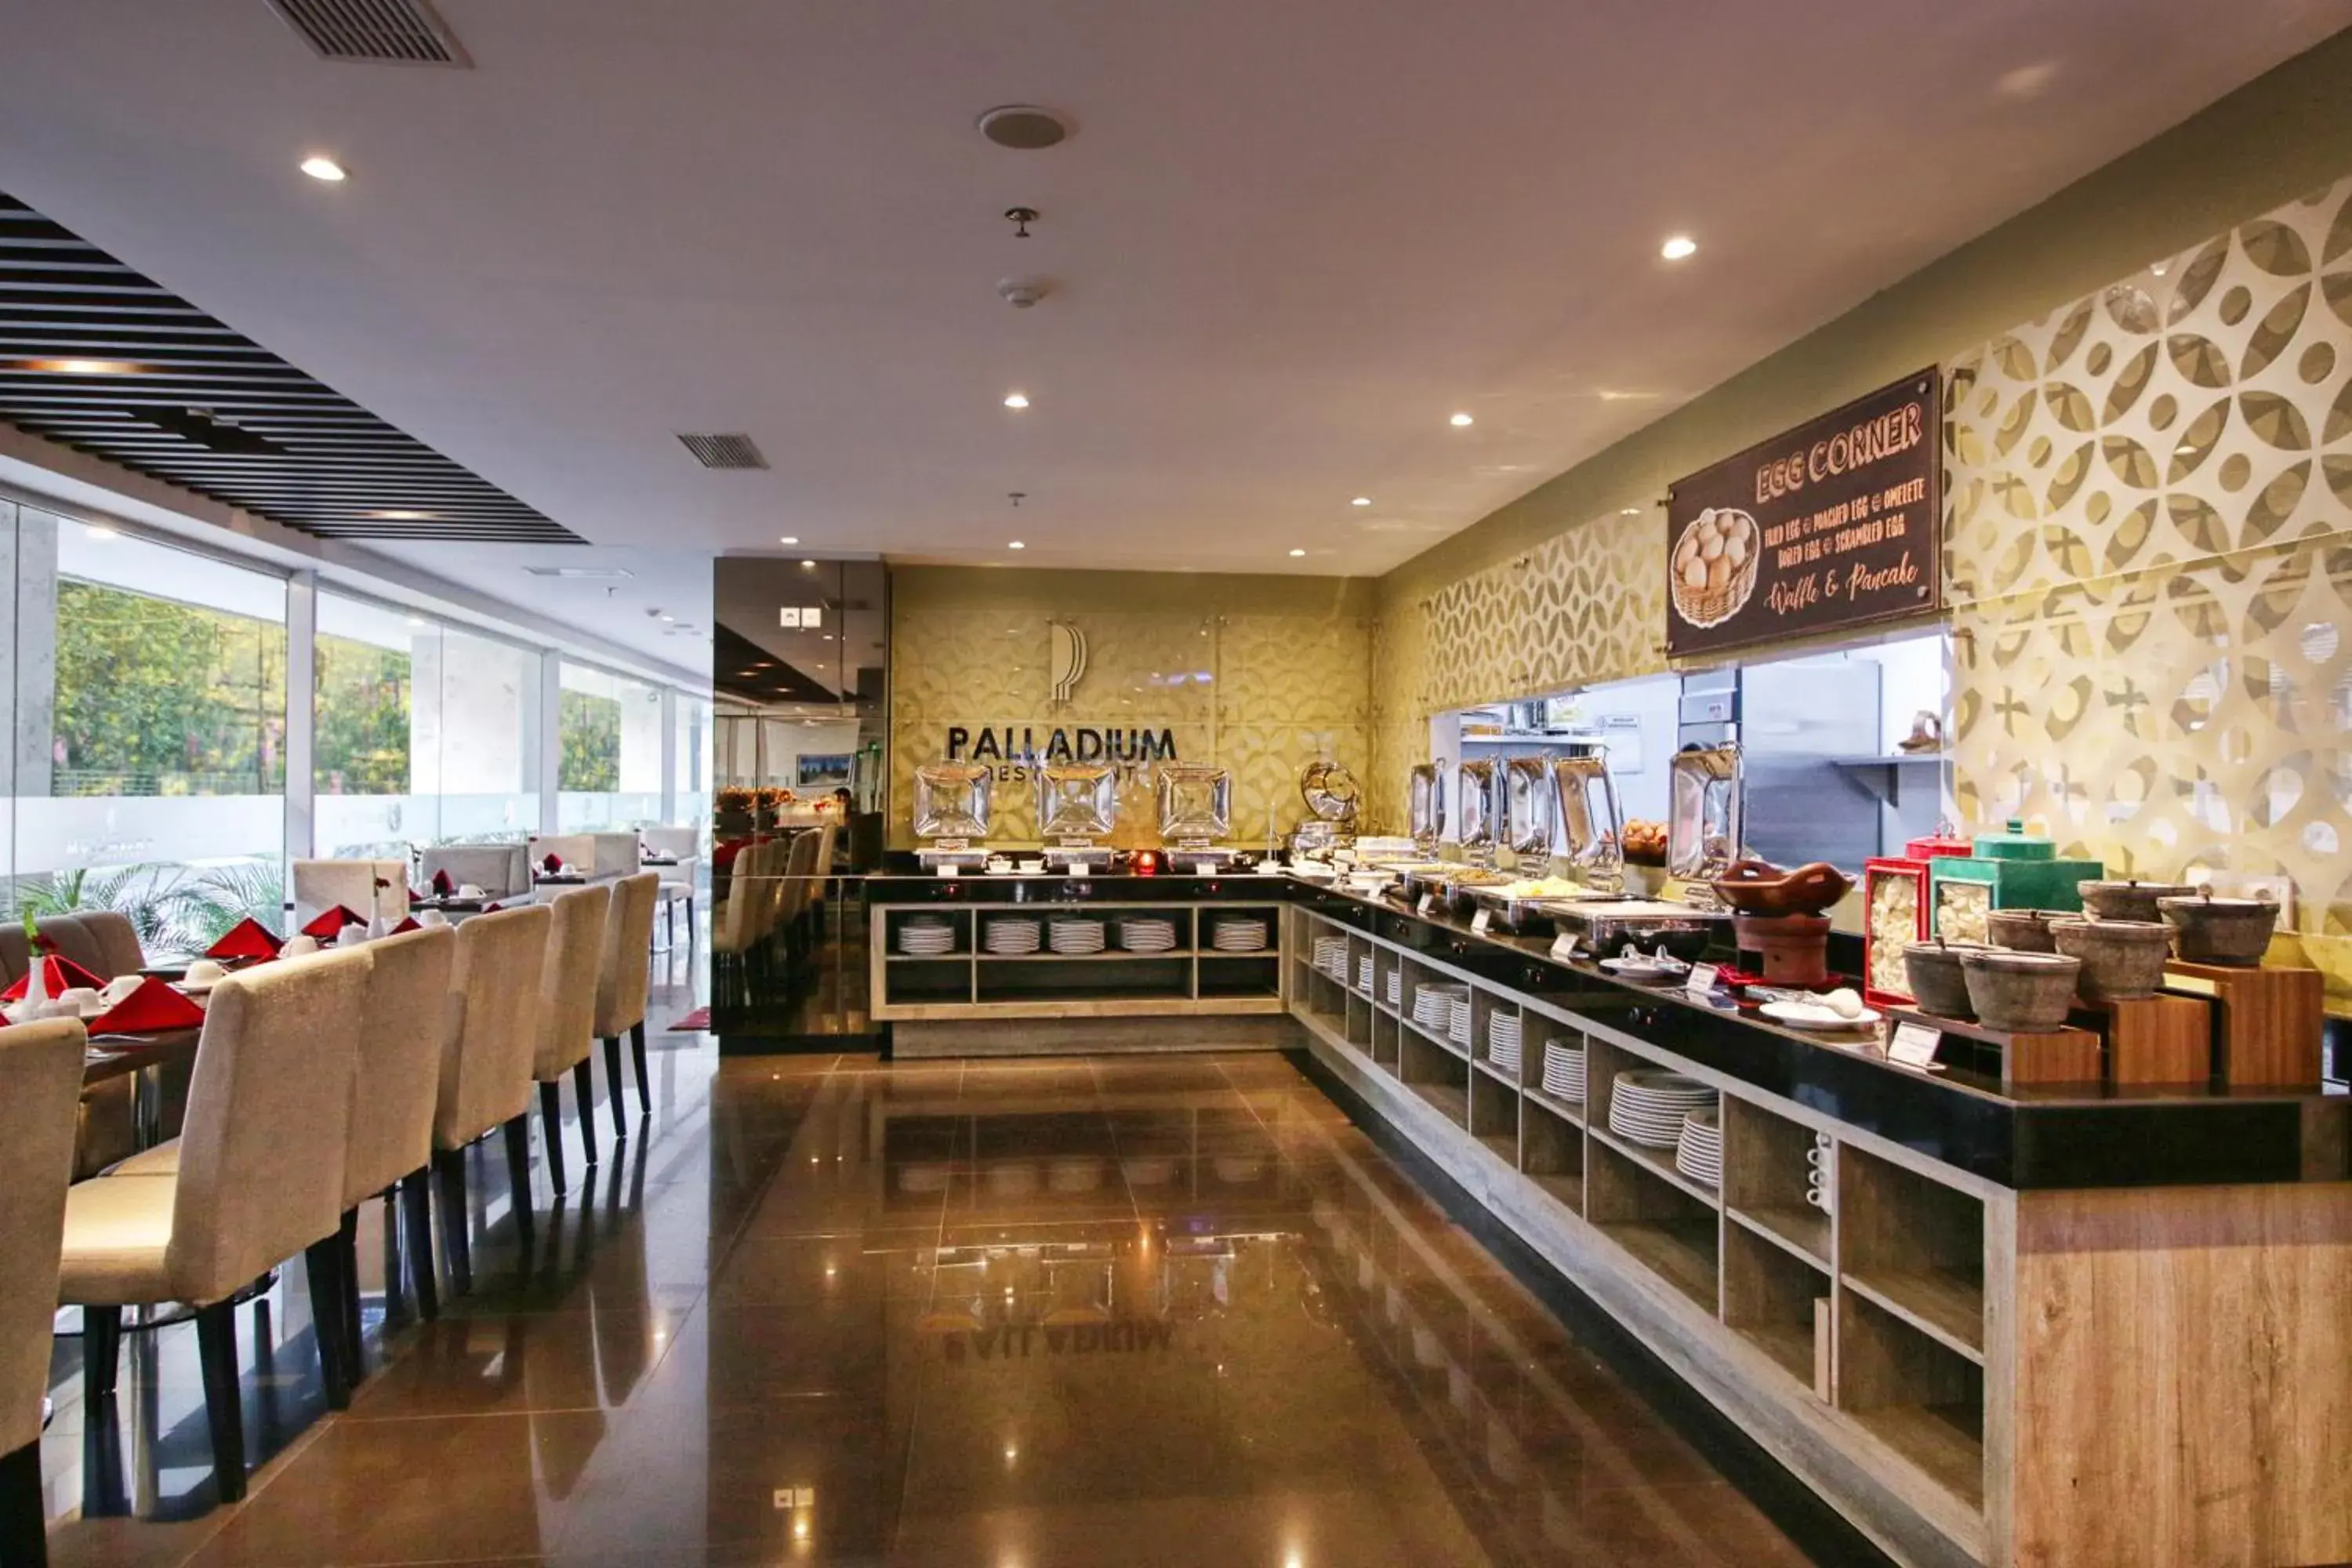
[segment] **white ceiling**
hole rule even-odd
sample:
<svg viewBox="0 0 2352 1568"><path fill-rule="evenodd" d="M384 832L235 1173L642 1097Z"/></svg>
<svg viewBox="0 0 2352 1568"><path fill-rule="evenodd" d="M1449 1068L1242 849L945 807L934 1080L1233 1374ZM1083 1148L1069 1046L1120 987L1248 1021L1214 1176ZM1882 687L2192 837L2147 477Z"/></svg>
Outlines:
<svg viewBox="0 0 2352 1568"><path fill-rule="evenodd" d="M2349 22L2352 0L1735 0L1339 4L1338 0L440 0L473 71L322 64L257 0L18 0L0 55L0 184L598 544L660 555L768 546L1045 565L1366 573L1385 570ZM1011 100L1054 105L1078 126L1061 148L1020 154L984 142L972 117ZM749 431L774 464L768 473L704 473L671 437L682 430ZM1016 271L1059 280L1043 306L1016 313L992 289ZM295 171L312 151L344 160L352 179L329 187ZM446 571L520 554L403 550ZM1015 241L998 212L1017 202L1043 210L1034 238ZM1678 267L1656 252L1678 230L1703 247ZM673 589L627 593L636 618Z"/></svg>

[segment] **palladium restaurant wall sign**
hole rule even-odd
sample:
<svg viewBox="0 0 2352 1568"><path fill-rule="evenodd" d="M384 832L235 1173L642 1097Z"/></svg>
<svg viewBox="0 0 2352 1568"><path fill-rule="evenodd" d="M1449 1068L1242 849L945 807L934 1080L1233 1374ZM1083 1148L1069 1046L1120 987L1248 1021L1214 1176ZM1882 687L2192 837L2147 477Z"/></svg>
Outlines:
<svg viewBox="0 0 2352 1568"><path fill-rule="evenodd" d="M1930 612L1940 607L1941 468L1940 376L1932 366L1676 482L1671 489L1667 510L1667 654L1677 657L1822 633L1873 621Z"/></svg>

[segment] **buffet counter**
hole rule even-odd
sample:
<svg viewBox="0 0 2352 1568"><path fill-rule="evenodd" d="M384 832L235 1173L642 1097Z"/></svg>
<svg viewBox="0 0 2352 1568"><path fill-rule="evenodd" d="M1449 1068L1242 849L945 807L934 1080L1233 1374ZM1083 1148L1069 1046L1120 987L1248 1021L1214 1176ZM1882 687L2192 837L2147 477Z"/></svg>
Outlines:
<svg viewBox="0 0 2352 1568"><path fill-rule="evenodd" d="M2351 1425L2352 1184L2347 1184L2347 1100L2315 1085L2270 1090L2002 1085L1997 1076L1889 1061L1876 1032L1829 1037L1770 1025L1744 1006L1617 978L1536 941L1497 936L1328 889L1295 885L1286 922L1284 993L1318 1062L1750 1436L1904 1563L2288 1563L2352 1560L2352 1489L2333 1448ZM1717 1110L1708 1137L1664 1138L1650 1071L1698 1080Z"/></svg>

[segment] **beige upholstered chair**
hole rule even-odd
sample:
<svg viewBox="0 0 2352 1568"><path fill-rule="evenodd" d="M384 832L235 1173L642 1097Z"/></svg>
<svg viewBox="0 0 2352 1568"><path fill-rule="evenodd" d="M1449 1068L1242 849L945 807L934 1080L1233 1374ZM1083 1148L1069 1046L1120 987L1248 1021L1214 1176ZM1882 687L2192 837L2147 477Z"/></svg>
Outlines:
<svg viewBox="0 0 2352 1568"><path fill-rule="evenodd" d="M528 840L527 853L528 869L536 875L543 867L545 858L551 853L559 857L566 868L593 874L594 839L593 835L583 833L548 836L533 836Z"/></svg>
<svg viewBox="0 0 2352 1568"><path fill-rule="evenodd" d="M44 918L36 922L37 933L49 943L56 954L94 973L102 970L106 961L98 942L77 914Z"/></svg>
<svg viewBox="0 0 2352 1568"><path fill-rule="evenodd" d="M85 1377L90 1394L110 1393L114 1385L121 1306L174 1301L194 1305L219 1495L226 1502L243 1497L245 1474L233 1306L235 1294L296 1252L306 1254L320 1356L331 1403L341 1403L338 1257L341 1186L360 1012L373 958L362 946L301 962L266 965L226 979L211 992L176 1168L168 1173L111 1175L77 1184L68 1192L58 1301L85 1307Z"/></svg>
<svg viewBox="0 0 2352 1568"><path fill-rule="evenodd" d="M528 1237L533 1226L527 1123L543 973L554 912L550 906L536 904L469 918L457 926L457 962L449 990L456 1013L444 1042L432 1131L442 1232L454 1281L460 1290L471 1289L470 1220L463 1150L494 1129L504 1128L513 1210L519 1229Z"/></svg>
<svg viewBox="0 0 2352 1568"><path fill-rule="evenodd" d="M771 893L763 869L768 846L763 843L744 847L736 857L730 873L727 896L714 906L710 946L713 961L713 1001L721 1005L731 1000L737 992L750 984L748 973L760 935L759 916Z"/></svg>
<svg viewBox="0 0 2352 1568"><path fill-rule="evenodd" d="M100 961L94 971L109 980L138 972L146 966L146 959L135 927L127 916L112 910L79 910L75 917L91 938Z"/></svg>
<svg viewBox="0 0 2352 1568"><path fill-rule="evenodd" d="M104 1080L83 1094L76 1113L76 1178L86 1177L131 1154L136 1147L135 1080L128 1075ZM110 980L118 972L108 969L105 950L89 927L88 914L51 917L38 921L38 933L56 944L58 952ZM31 952L19 923L0 920L0 989L11 985L28 972ZM171 1100L176 1100L180 1083L167 1083Z"/></svg>
<svg viewBox="0 0 2352 1568"><path fill-rule="evenodd" d="M640 868L642 851L638 831L633 830L597 832L587 835L591 847L587 869L590 875L601 879L614 879L636 873Z"/></svg>
<svg viewBox="0 0 2352 1568"><path fill-rule="evenodd" d="M620 1038L627 1034L632 1040L642 1112L650 1113L645 1026L651 976L651 934L661 880L656 872L648 871L623 879L614 885L599 969L593 1033L604 1043L607 1097L616 1141L625 1135Z"/></svg>
<svg viewBox="0 0 2352 1568"><path fill-rule="evenodd" d="M646 851L676 857L677 864L654 868L660 877L659 905L664 919L666 944L675 948L679 942L677 917L681 905L686 918L685 944L690 955L695 939L696 896L701 866L701 829L694 827L648 827L640 832Z"/></svg>
<svg viewBox="0 0 2352 1568"><path fill-rule="evenodd" d="M788 848L780 893L776 926L785 939L788 955L796 960L804 953L807 919L816 884L818 857L824 845L826 829L818 827L795 835Z"/></svg>
<svg viewBox="0 0 2352 1568"><path fill-rule="evenodd" d="M428 888L435 872L446 872L453 887L476 886L493 900L526 892L531 885L523 843L488 845L458 845L427 847L420 852L420 875Z"/></svg>
<svg viewBox="0 0 2352 1568"><path fill-rule="evenodd" d="M84 1030L77 1020L55 1020L0 1030L0 1563L31 1568L47 1561L39 1453L43 1400L48 1381L64 1210L73 1153L74 1109L82 1081Z"/></svg>
<svg viewBox="0 0 2352 1568"><path fill-rule="evenodd" d="M430 1320L437 1311L429 1203L434 1125L441 1058L457 1012L451 986L459 939L457 928L443 926L392 936L367 945L373 965L364 998L351 1098L351 1129L344 1166L341 1238L345 1273L343 1344L350 1353L346 1371L354 1384L365 1374L355 1245L358 1205L381 1193L387 1199L386 1225L394 1224L390 1201L398 1186L406 1208L405 1253L420 1314Z"/></svg>
<svg viewBox="0 0 2352 1568"><path fill-rule="evenodd" d="M592 1058L599 974L612 891L608 883L569 889L551 900L552 922L542 977L532 1076L539 1083L546 1159L553 1188L559 1195L568 1191L562 1150L562 1080L566 1072L572 1074L584 1166L598 1164L593 1114Z"/></svg>
<svg viewBox="0 0 2352 1568"><path fill-rule="evenodd" d="M395 923L408 913L408 865L402 859L298 859L292 862L293 922L299 929L332 907L342 906L365 920L373 909L388 922ZM380 890L373 886L379 878L389 884Z"/></svg>

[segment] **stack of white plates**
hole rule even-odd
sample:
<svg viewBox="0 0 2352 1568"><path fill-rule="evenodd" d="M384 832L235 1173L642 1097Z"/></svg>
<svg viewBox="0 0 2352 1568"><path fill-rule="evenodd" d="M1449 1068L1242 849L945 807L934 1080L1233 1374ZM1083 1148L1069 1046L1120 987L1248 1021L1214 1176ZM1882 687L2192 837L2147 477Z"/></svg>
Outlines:
<svg viewBox="0 0 2352 1568"><path fill-rule="evenodd" d="M1401 1005L1402 984L1402 969L1392 969L1386 975L1386 1003L1391 1009Z"/></svg>
<svg viewBox="0 0 2352 1568"><path fill-rule="evenodd" d="M1039 921L1027 919L997 919L985 921L983 942L985 951L993 954L1014 955L1033 954L1040 951L1042 932Z"/></svg>
<svg viewBox="0 0 2352 1568"><path fill-rule="evenodd" d="M1312 963L1314 968L1344 985L1347 979L1347 939L1343 936L1318 936L1314 939ZM1219 942L1222 947L1224 926L1218 927Z"/></svg>
<svg viewBox="0 0 2352 1568"><path fill-rule="evenodd" d="M1609 1123L1611 1131L1633 1143L1657 1149L1675 1149L1681 1139L1685 1118L1693 1110L1713 1110L1717 1102L1716 1091L1697 1080L1664 1070L1637 1069L1618 1073L1612 1087Z"/></svg>
<svg viewBox="0 0 2352 1568"><path fill-rule="evenodd" d="M1106 931L1102 923L1089 920L1055 920L1050 922L1048 940L1052 952L1064 955L1089 955L1103 952L1107 944Z"/></svg>
<svg viewBox="0 0 2352 1568"><path fill-rule="evenodd" d="M1262 920L1247 919L1219 919L1213 923L1212 944L1218 952L1253 952L1264 951L1267 944L1267 928ZM1344 952L1344 937L1339 940Z"/></svg>
<svg viewBox="0 0 2352 1568"><path fill-rule="evenodd" d="M1120 945L1124 950L1134 952L1158 953L1173 951L1177 944L1176 928L1172 921L1161 918L1129 918L1119 922Z"/></svg>
<svg viewBox="0 0 2352 1568"><path fill-rule="evenodd" d="M1686 1112L1678 1137L1675 1157L1676 1169L1695 1182L1713 1189L1721 1184L1722 1140L1717 1110L1712 1108Z"/></svg>
<svg viewBox="0 0 2352 1568"><path fill-rule="evenodd" d="M1586 1050L1582 1045L1556 1038L1546 1042L1544 1047L1542 1087L1546 1093L1570 1103L1581 1104L1586 1097Z"/></svg>
<svg viewBox="0 0 2352 1568"><path fill-rule="evenodd" d="M1517 1079L1522 1066L1522 1016L1518 1013L1497 1010L1490 1015L1488 1029L1488 1055L1493 1063L1514 1079Z"/></svg>
<svg viewBox="0 0 2352 1568"><path fill-rule="evenodd" d="M924 956L936 956L952 954L956 945L955 929L947 922L931 920L908 921L898 929L898 948L902 953Z"/></svg>
<svg viewBox="0 0 2352 1568"><path fill-rule="evenodd" d="M1468 1006L1467 987L1424 984L1416 987L1413 1012L1414 1021L1426 1031L1440 1035L1451 1035L1456 1005Z"/></svg>
<svg viewBox="0 0 2352 1568"><path fill-rule="evenodd" d="M1454 999L1447 1031L1453 1041L1467 1049L1473 1043L1473 1005L1466 992Z"/></svg>
<svg viewBox="0 0 2352 1568"><path fill-rule="evenodd" d="M1370 954L1367 953L1360 956L1357 966L1356 989L1367 994L1371 994L1374 988L1374 960Z"/></svg>

